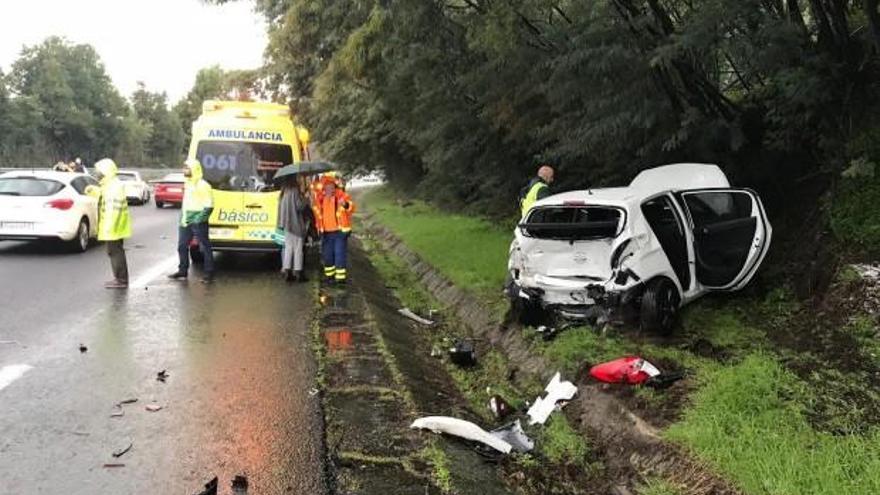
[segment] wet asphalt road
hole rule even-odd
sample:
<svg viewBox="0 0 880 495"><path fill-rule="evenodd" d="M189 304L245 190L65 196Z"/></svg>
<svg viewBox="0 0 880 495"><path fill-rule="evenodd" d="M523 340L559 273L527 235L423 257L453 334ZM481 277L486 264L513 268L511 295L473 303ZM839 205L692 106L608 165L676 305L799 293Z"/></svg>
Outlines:
<svg viewBox="0 0 880 495"><path fill-rule="evenodd" d="M234 475L247 475L251 494L322 493L321 432L318 397L311 397L315 368L308 335L315 301L309 284L287 285L280 281L270 260L259 256L219 256L217 281L206 287L192 273L190 282L167 281L164 276L176 268L176 226L179 210L158 210L151 205L132 207L135 236L126 243L132 286L128 291L107 291L101 285L110 278L109 261L102 245L79 255L31 244L0 242L0 494L194 494L214 475L220 478L220 494L229 493ZM137 397L137 403L122 406L123 417L111 417L115 403ZM110 454L131 445L133 449L117 459ZM156 381L157 371L168 370L167 382ZM147 404L161 405L164 409L148 413ZM122 463L124 467L103 467L107 463ZM78 350L81 343L89 348L84 354Z"/></svg>

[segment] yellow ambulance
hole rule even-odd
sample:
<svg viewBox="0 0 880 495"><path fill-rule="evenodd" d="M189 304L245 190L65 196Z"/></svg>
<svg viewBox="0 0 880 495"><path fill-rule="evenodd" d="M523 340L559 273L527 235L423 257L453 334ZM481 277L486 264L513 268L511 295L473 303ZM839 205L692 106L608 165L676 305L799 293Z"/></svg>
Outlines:
<svg viewBox="0 0 880 495"><path fill-rule="evenodd" d="M205 178L213 188L214 210L209 220L210 236L215 251L239 251L272 252L280 249L271 239L275 230L279 193L273 182L276 171L286 165L308 159L308 131L303 127L295 125L289 107L272 103L210 100L204 102L201 116L193 123L192 136L188 157L198 159L202 164Z"/></svg>

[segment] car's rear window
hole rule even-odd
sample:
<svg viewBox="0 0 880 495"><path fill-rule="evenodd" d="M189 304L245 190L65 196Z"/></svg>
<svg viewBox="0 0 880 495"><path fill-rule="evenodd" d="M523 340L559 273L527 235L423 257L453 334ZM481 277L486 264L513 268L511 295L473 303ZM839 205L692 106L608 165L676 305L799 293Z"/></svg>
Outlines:
<svg viewBox="0 0 880 495"><path fill-rule="evenodd" d="M0 178L0 195L23 196L39 197L40 196L51 196L62 190L66 186L62 183L54 180L31 177L10 177L6 178Z"/></svg>
<svg viewBox="0 0 880 495"><path fill-rule="evenodd" d="M137 181L137 177L133 174L128 174L120 173L119 172L118 177L121 181Z"/></svg>
<svg viewBox="0 0 880 495"><path fill-rule="evenodd" d="M547 206L534 209L521 226L523 233L527 236L544 239L577 240L591 240L616 237L620 232L623 226L623 211L617 208L596 206L569 206Z"/></svg>
<svg viewBox="0 0 880 495"><path fill-rule="evenodd" d="M168 174L161 179L160 182L179 182L181 183L185 181L185 177L181 174Z"/></svg>

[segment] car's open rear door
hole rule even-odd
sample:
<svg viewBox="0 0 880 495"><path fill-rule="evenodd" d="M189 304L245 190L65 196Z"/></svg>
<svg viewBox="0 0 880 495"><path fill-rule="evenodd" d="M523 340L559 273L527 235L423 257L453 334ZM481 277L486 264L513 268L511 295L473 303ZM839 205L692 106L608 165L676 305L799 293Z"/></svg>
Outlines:
<svg viewBox="0 0 880 495"><path fill-rule="evenodd" d="M739 290L751 280L769 249L772 233L772 229L763 206L757 194L749 189L719 189L691 190L679 192L678 197L689 216L693 233L696 279L709 290L728 291Z"/></svg>

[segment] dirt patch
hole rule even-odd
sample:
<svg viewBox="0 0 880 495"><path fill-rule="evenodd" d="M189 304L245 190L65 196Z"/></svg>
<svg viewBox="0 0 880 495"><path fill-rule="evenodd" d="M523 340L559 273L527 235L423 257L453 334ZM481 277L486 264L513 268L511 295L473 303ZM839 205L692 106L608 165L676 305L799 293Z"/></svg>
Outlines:
<svg viewBox="0 0 880 495"><path fill-rule="evenodd" d="M730 484L699 463L691 459L686 453L662 440L654 427L643 420L627 406L626 402L596 385L581 385L579 392L568 413L578 419L577 425L589 438L602 455L601 459L607 468L604 474L604 483L622 494L635 489L647 474L675 480L689 487L688 494L729 494L738 493ZM508 359L518 367L512 379L546 381L551 373L547 362L541 356L535 354L521 332L514 326L503 326L494 321L489 311L469 294L458 288L404 245L391 232L367 219L368 230L390 252L405 262L433 296L455 312L458 319L466 324L474 335L484 339L492 348L501 350Z"/></svg>

